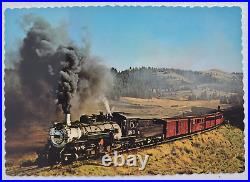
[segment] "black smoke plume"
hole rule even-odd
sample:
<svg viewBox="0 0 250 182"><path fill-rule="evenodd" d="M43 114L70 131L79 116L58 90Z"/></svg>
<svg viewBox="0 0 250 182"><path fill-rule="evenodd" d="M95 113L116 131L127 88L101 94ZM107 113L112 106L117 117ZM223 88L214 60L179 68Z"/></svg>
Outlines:
<svg viewBox="0 0 250 182"><path fill-rule="evenodd" d="M78 83L79 78L78 75L80 68L80 61L78 56L74 48L71 47L67 48L62 48L58 51L63 53L65 60L61 61L62 65L62 69L59 73L60 75L60 79L58 83L58 88L57 92L58 104L61 104L64 112L66 114L70 113L71 104L71 100L73 96L76 92L77 91Z"/></svg>
<svg viewBox="0 0 250 182"><path fill-rule="evenodd" d="M61 105L64 113L69 113L71 108L72 115L80 114L85 105L85 101L90 98L100 98L107 94L112 85L112 78L108 68L101 64L99 59L90 55L89 49L89 45L84 45L78 48L69 38L67 31L67 26L63 25L58 27L54 27L41 18L32 15L28 15L24 17L23 29L27 32L22 42L17 56L11 56L19 59L13 61L14 67L10 68L6 67L5 72L5 110L6 124L7 144L15 135L20 140L24 136L32 135L28 130L33 127L42 125L47 127L53 121L63 118L61 108L57 105ZM5 65L13 65L6 63L10 60L6 56Z"/></svg>

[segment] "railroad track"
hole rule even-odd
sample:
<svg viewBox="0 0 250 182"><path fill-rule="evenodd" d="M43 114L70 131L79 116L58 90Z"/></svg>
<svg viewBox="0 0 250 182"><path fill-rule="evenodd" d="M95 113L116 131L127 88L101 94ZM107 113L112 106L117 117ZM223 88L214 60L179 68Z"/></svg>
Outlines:
<svg viewBox="0 0 250 182"><path fill-rule="evenodd" d="M122 153L124 153L137 150L140 149L144 149L154 147L158 145L164 144L178 140L184 139L185 138L189 138L195 135L201 134L215 129L223 125L224 124L220 124L208 129L204 130L194 133L177 137L174 138L161 141L158 142L136 147L129 148L125 150L121 150L117 152ZM51 169L51 166L39 168L38 166L34 165L35 166L23 167L17 167L14 169L6 169L6 174L10 176L32 176L37 175L37 173L45 171ZM59 164L58 168L60 166Z"/></svg>
<svg viewBox="0 0 250 182"><path fill-rule="evenodd" d="M186 138L189 138L195 135L201 134L215 129L225 124L223 122L222 124L216 125L208 129L207 129L193 133L176 137L169 139L150 144L141 146L139 147L131 148L124 150L118 151L121 153L123 153L135 150L141 149L148 148L159 145L164 144L178 140Z"/></svg>
<svg viewBox="0 0 250 182"><path fill-rule="evenodd" d="M37 166L31 166L27 167L18 167L14 169L9 169L11 170L6 169L6 174L10 176L33 176L37 174L39 172L45 171L49 169L50 169L50 167L46 167L40 168Z"/></svg>

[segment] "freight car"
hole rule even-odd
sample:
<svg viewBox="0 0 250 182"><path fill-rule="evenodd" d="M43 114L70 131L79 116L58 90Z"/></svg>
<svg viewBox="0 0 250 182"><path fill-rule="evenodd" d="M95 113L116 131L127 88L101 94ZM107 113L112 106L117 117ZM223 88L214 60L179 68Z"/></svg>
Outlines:
<svg viewBox="0 0 250 182"><path fill-rule="evenodd" d="M181 118L167 118L163 119L166 123L166 132L165 134L166 138L172 138L176 137L190 134L195 133L209 129L219 125L223 123L224 121L223 113L220 111L219 111L212 114L208 114L199 116L189 116Z"/></svg>
<svg viewBox="0 0 250 182"><path fill-rule="evenodd" d="M90 157L96 157L115 150L120 151L124 151L137 148L159 144L181 137L190 136L188 135L212 129L224 123L224 119L223 112L219 109L213 113L196 116L177 117L173 118L150 119L132 118L126 117L118 112L114 112L106 115L102 114L89 116L85 115L81 116L79 121L71 122L69 113L66 116L65 122L56 122L50 129L48 142L44 149L38 152L37 162L39 166L50 165L61 163L70 163L76 160L89 158Z"/></svg>

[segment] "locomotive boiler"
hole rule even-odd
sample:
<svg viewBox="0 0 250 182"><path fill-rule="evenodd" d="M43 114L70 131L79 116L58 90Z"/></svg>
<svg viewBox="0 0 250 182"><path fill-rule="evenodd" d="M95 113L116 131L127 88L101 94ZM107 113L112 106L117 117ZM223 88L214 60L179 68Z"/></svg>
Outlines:
<svg viewBox="0 0 250 182"><path fill-rule="evenodd" d="M69 163L75 160L92 156L98 156L107 151L111 151L111 149L117 141L121 139L122 135L121 129L117 123L111 120L112 116L110 114L104 115L102 112L98 115L94 115L90 116L86 115L82 115L79 120L72 122L70 119L70 114L66 114L64 122L55 122L49 131L49 137L48 142L44 149L38 152L38 157L37 161L41 166L49 164L52 165L59 163Z"/></svg>

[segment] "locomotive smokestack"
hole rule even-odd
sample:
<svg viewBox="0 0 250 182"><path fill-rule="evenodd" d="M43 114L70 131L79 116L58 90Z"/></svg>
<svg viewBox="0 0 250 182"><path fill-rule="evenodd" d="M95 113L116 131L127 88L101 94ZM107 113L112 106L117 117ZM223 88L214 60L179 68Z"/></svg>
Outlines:
<svg viewBox="0 0 250 182"><path fill-rule="evenodd" d="M68 126L72 125L71 124L71 120L70 116L72 116L68 113L66 114L65 115L65 121Z"/></svg>

